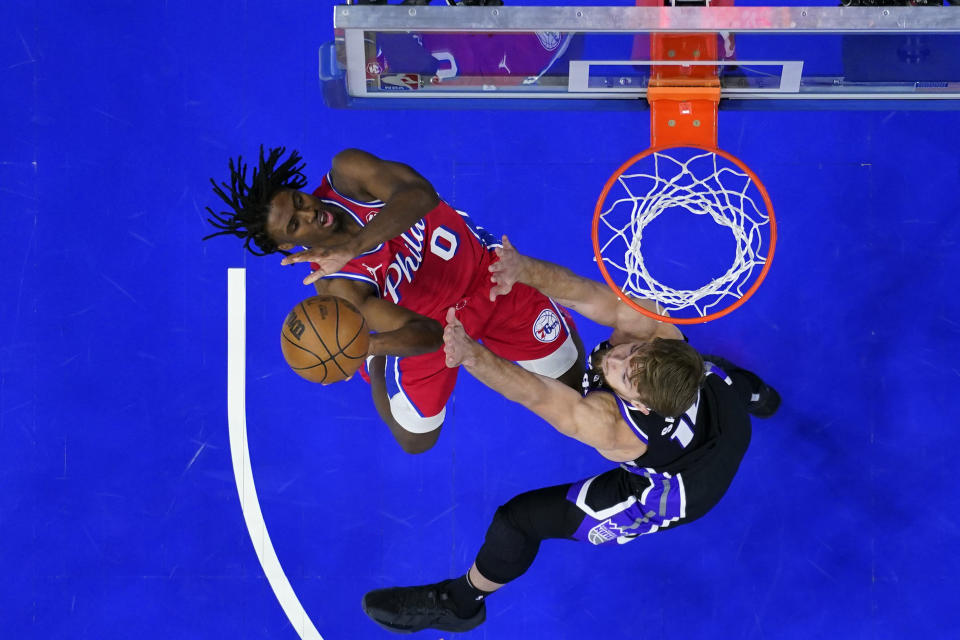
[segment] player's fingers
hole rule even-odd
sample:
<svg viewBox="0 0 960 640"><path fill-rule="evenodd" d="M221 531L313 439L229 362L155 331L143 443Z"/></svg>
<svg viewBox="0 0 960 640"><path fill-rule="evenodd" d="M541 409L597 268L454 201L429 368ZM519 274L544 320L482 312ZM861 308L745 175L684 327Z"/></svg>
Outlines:
<svg viewBox="0 0 960 640"><path fill-rule="evenodd" d="M456 334L453 330L448 331L450 332L445 331L443 335L444 347L444 351L449 355L454 354L456 349L456 344L458 336Z"/></svg>
<svg viewBox="0 0 960 640"><path fill-rule="evenodd" d="M510 242L507 235L505 234L502 236L502 240L503 248L506 249L514 250L513 246Z"/></svg>
<svg viewBox="0 0 960 640"><path fill-rule="evenodd" d="M308 261L311 259L309 255L310 251L299 251L301 252L294 253L284 257L281 261L281 265L288 265L300 262Z"/></svg>
<svg viewBox="0 0 960 640"><path fill-rule="evenodd" d="M452 326L456 326L460 325L460 324L456 317L455 308L453 307L449 307L447 312L446 317L448 327Z"/></svg>
<svg viewBox="0 0 960 640"><path fill-rule="evenodd" d="M455 358L456 350L455 346L452 341L453 337L453 332L444 331L444 345L443 349L445 354L445 356L448 361Z"/></svg>
<svg viewBox="0 0 960 640"><path fill-rule="evenodd" d="M490 297L491 302L495 301L496 297L509 294L512 289L512 283L508 282L499 282L491 288Z"/></svg>
<svg viewBox="0 0 960 640"><path fill-rule="evenodd" d="M320 269L318 269L313 271L303 279L303 285L308 285L314 283L324 275L324 272Z"/></svg>

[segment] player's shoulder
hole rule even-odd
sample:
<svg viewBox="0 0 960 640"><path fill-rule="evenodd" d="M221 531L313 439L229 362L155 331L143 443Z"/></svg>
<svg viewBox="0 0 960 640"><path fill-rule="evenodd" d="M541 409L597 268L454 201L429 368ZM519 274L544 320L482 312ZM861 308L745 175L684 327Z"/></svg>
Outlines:
<svg viewBox="0 0 960 640"><path fill-rule="evenodd" d="M581 415L589 415L589 428L599 434L604 434L605 445L596 447L601 454L612 459L621 460L633 460L647 452L647 440L639 438L637 431L621 410L621 404L614 393L603 391L592 391L582 398ZM607 455L614 454L614 458ZM577 421L583 422L583 418Z"/></svg>
<svg viewBox="0 0 960 640"><path fill-rule="evenodd" d="M713 405L719 402L739 403L737 393L733 390L731 382L722 371L715 371L711 370L705 377L701 387L701 403Z"/></svg>
<svg viewBox="0 0 960 640"><path fill-rule="evenodd" d="M356 148L344 148L335 154L332 159L332 166L344 168L360 163L367 163L373 161L379 161L380 159L372 153Z"/></svg>
<svg viewBox="0 0 960 640"><path fill-rule="evenodd" d="M349 199L365 202L373 199L364 188L365 181L369 178L370 174L376 172L383 161L375 155L357 148L347 148L334 155L331 161L331 168L327 175L327 179L331 187L341 195Z"/></svg>
<svg viewBox="0 0 960 640"><path fill-rule="evenodd" d="M622 419L619 404L617 400L617 396L613 393L605 390L589 390L582 398L581 402L583 406L593 412L598 419L607 420L611 420Z"/></svg>

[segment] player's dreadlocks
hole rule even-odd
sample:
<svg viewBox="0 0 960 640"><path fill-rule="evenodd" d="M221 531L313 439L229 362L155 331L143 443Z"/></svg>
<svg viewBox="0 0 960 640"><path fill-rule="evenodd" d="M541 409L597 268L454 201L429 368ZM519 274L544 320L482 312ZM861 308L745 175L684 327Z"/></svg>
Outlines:
<svg viewBox="0 0 960 640"><path fill-rule="evenodd" d="M205 236L203 240L222 235L234 235L244 240L244 247L255 255L262 256L280 251L264 229L270 201L280 191L286 189L299 190L308 183L302 172L305 166L298 152L294 149L288 158L277 166L278 159L286 153L285 147L271 148L265 158L263 145L260 145L259 166L253 170L250 185L246 183L247 166L242 160L242 156L237 156L236 163L231 157L229 165L231 175L230 183L222 182L219 186L214 179L210 179L214 192L232 209L218 214L210 206L205 209L213 216L207 220L221 231ZM252 239L259 251L250 244Z"/></svg>

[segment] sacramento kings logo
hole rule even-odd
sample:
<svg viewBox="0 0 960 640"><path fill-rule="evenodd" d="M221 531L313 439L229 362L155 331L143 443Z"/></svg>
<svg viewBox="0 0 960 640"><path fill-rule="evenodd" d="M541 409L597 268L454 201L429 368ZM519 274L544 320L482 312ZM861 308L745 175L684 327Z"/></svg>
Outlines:
<svg viewBox="0 0 960 640"><path fill-rule="evenodd" d="M590 529L588 533L588 540L591 544L600 545L613 540L617 537L608 527L609 524L613 528L612 520L608 519Z"/></svg>
<svg viewBox="0 0 960 640"><path fill-rule="evenodd" d="M553 31L537 31L536 35L544 49L548 51L552 51L558 47L561 41L561 33Z"/></svg>
<svg viewBox="0 0 960 640"><path fill-rule="evenodd" d="M543 343L547 343L555 341L560 333L560 320L554 311L550 309L544 309L539 315L535 322L533 329L534 338Z"/></svg>

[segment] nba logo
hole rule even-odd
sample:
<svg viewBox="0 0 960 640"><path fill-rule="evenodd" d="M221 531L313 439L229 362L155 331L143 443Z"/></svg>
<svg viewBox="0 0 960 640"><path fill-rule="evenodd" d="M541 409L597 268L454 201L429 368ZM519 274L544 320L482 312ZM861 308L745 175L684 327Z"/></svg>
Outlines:
<svg viewBox="0 0 960 640"><path fill-rule="evenodd" d="M424 86L420 74L407 73L403 74L383 75L379 76L379 85L381 90L404 91L416 90Z"/></svg>
<svg viewBox="0 0 960 640"><path fill-rule="evenodd" d="M545 309L540 313L535 322L533 329L534 336L539 342L548 343L553 341L559 336L561 323L560 320L554 311L550 309Z"/></svg>

